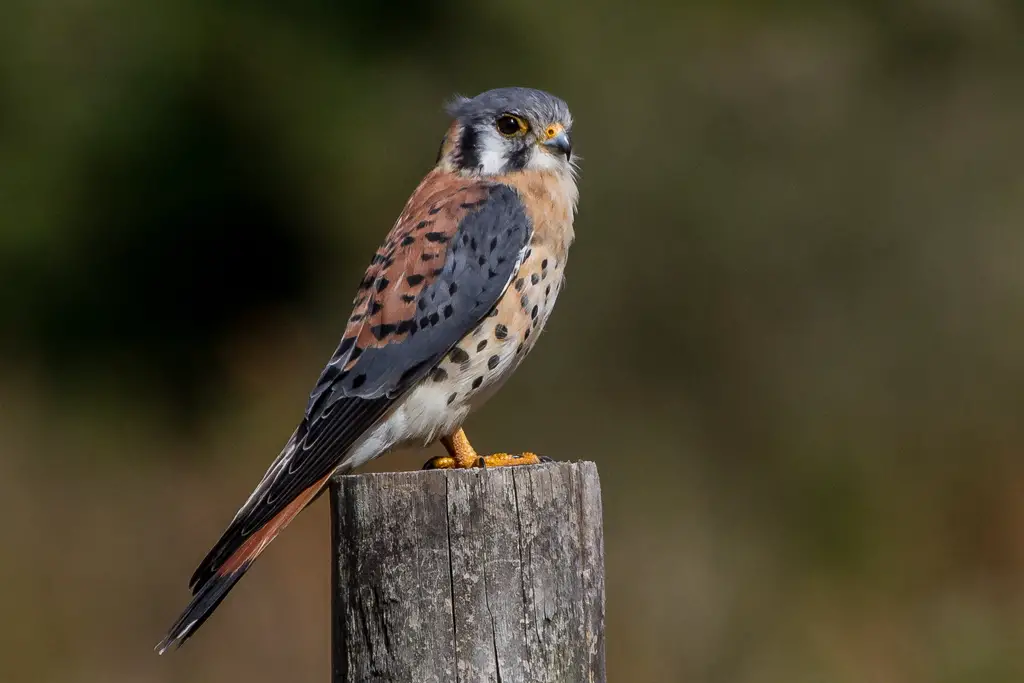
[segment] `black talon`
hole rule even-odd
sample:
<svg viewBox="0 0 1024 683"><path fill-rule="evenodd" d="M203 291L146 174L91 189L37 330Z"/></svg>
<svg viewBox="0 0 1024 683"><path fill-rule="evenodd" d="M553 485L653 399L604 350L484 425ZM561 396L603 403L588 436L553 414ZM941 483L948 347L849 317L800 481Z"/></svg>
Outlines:
<svg viewBox="0 0 1024 683"><path fill-rule="evenodd" d="M487 467L485 459L483 456L479 456L475 463L475 467L485 468Z"/></svg>
<svg viewBox="0 0 1024 683"><path fill-rule="evenodd" d="M546 456L538 456L539 462L542 463L551 463L555 461L550 457Z"/></svg>

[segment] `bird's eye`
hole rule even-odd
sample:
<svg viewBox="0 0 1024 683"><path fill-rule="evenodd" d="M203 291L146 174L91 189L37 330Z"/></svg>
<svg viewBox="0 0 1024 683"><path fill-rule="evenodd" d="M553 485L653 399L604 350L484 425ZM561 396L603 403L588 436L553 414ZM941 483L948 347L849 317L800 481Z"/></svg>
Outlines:
<svg viewBox="0 0 1024 683"><path fill-rule="evenodd" d="M525 121L520 117L510 114L503 114L497 118L495 125L497 130L504 136L511 137L526 132L528 127Z"/></svg>

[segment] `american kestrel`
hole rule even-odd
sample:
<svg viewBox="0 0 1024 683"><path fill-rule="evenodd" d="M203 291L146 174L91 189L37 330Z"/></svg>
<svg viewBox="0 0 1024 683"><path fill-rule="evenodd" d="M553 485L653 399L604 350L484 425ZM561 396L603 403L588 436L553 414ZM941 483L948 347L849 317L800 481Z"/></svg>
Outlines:
<svg viewBox="0 0 1024 683"><path fill-rule="evenodd" d="M460 425L502 385L533 347L552 310L562 284L578 196L570 136L572 118L564 101L543 91L524 88L503 88L456 100L447 107L453 121L444 135L435 167L419 183L381 247L376 252L360 284L341 341L311 393L303 419L261 481L190 579L192 600L156 649L161 652L190 638L278 533L325 489L332 474L349 471L400 445L428 445L439 439L448 452L427 462L427 469L533 464L541 461L535 453L478 455Z"/></svg>

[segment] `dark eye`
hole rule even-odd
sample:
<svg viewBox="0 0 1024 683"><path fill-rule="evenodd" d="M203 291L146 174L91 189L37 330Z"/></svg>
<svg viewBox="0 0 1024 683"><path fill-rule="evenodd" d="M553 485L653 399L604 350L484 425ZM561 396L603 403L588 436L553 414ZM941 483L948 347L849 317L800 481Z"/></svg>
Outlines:
<svg viewBox="0 0 1024 683"><path fill-rule="evenodd" d="M502 135L509 136L513 136L526 131L527 125L524 120L517 116L510 114L503 114L496 119L496 128Z"/></svg>

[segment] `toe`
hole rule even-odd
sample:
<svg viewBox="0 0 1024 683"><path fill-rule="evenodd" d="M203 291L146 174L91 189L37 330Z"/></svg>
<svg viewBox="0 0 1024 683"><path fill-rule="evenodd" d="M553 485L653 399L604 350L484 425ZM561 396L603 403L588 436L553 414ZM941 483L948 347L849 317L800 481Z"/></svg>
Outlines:
<svg viewBox="0 0 1024 683"><path fill-rule="evenodd" d="M444 469L454 469L457 465L454 459L449 456L438 456L433 458L432 458L425 463L422 468L423 470Z"/></svg>

